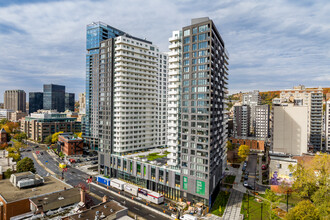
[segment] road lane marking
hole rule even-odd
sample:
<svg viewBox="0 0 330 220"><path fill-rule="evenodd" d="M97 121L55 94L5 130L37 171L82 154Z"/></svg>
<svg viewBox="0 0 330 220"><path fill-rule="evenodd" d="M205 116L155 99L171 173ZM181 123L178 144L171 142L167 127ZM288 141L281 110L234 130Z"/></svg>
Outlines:
<svg viewBox="0 0 330 220"><path fill-rule="evenodd" d="M135 207L133 207L134 209L139 211L141 209L139 209Z"/></svg>
<svg viewBox="0 0 330 220"><path fill-rule="evenodd" d="M156 218L156 217L150 214L149 214L151 217Z"/></svg>

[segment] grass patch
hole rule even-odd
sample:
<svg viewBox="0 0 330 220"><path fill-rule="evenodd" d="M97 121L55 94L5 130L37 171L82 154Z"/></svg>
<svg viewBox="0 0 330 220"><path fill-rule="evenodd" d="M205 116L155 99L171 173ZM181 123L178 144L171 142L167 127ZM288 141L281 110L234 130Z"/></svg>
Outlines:
<svg viewBox="0 0 330 220"><path fill-rule="evenodd" d="M231 184L233 184L235 180L235 176L229 175L230 176L226 176L226 179L225 177L224 183Z"/></svg>
<svg viewBox="0 0 330 220"><path fill-rule="evenodd" d="M250 195L249 198L249 204L248 201L248 195L246 194L245 193L242 201L241 214L244 214L244 219L253 220L257 219L261 219L261 203L255 201L254 197ZM269 206L267 203L263 203L262 215L262 219L271 219L270 207ZM276 218L275 216L275 219L279 219L281 218ZM249 212L248 210L249 208Z"/></svg>
<svg viewBox="0 0 330 220"><path fill-rule="evenodd" d="M230 194L230 192L224 191L220 191L212 207L211 212L213 214L218 216L222 216L225 210Z"/></svg>
<svg viewBox="0 0 330 220"><path fill-rule="evenodd" d="M150 154L146 156L149 161L152 161L159 158L162 158L167 156L168 155L164 153L163 155L160 155L160 153L150 153Z"/></svg>

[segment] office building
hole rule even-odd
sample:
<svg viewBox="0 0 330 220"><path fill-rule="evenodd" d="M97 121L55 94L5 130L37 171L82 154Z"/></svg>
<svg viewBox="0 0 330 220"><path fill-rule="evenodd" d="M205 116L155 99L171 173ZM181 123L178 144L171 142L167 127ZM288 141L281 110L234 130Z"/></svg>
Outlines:
<svg viewBox="0 0 330 220"><path fill-rule="evenodd" d="M46 84L44 85L43 86L43 109L48 110L56 110L59 112L64 112L65 110L65 86L59 85L50 84Z"/></svg>
<svg viewBox="0 0 330 220"><path fill-rule="evenodd" d="M99 79L100 74L104 74L105 69L108 72L114 68L110 66L106 69L105 68L106 65L100 63L100 43L105 40L120 36L124 34L124 32L110 26L101 22L94 22L91 24L87 25L86 48L87 52L86 57L86 116L82 119L83 125L83 136L87 142L88 145L93 149L97 149L98 145L98 141L99 135L98 131L99 129L99 106L98 108L99 100L99 86L110 88L110 82L107 82L109 85L106 84ZM108 111L112 111L112 106L107 107ZM113 84L110 76L108 80L111 80L111 85ZM104 58L102 62L105 62Z"/></svg>
<svg viewBox="0 0 330 220"><path fill-rule="evenodd" d="M178 31L173 31L172 35L169 39L170 44L169 47L170 52L168 53L169 59L168 90L168 138L167 136L169 150L170 154L168 156L169 159L168 164L173 167L179 166L180 160L180 141L181 137L180 133L181 113L181 80L182 48L182 30Z"/></svg>
<svg viewBox="0 0 330 220"><path fill-rule="evenodd" d="M0 109L0 120L3 119L5 119L10 120L12 112L13 114L14 112L14 111L10 109Z"/></svg>
<svg viewBox="0 0 330 220"><path fill-rule="evenodd" d="M326 104L325 117L325 151L328 152L330 151L330 100L329 100L324 104Z"/></svg>
<svg viewBox="0 0 330 220"><path fill-rule="evenodd" d="M252 132L255 128L255 108L257 105L261 105L261 97L258 90L254 90L254 91L243 94L242 95L242 104L245 105L249 105L250 107L250 129Z"/></svg>
<svg viewBox="0 0 330 220"><path fill-rule="evenodd" d="M41 109L43 109L43 93L41 92L30 92L29 95L29 114L36 112Z"/></svg>
<svg viewBox="0 0 330 220"><path fill-rule="evenodd" d="M250 121L251 115L251 107L248 105L236 105L238 106L234 106L234 110L233 129L234 137L248 137L250 134L250 125L251 119Z"/></svg>
<svg viewBox="0 0 330 220"><path fill-rule="evenodd" d="M318 151L322 150L321 148L322 144L322 140L323 110L323 105L322 101L323 97L323 88L306 88L302 85L287 90L282 90L280 94L280 99L282 103L289 102L296 102L300 105L307 106L308 108L308 132L307 130L308 136L308 143L313 146L313 151Z"/></svg>
<svg viewBox="0 0 330 220"><path fill-rule="evenodd" d="M48 136L60 131L67 132L81 132L81 127L80 122L76 122L76 118L67 117L66 113L59 113L54 110L39 110L35 113L32 113L21 120L21 131L26 133L28 138L30 138L36 141L43 141Z"/></svg>
<svg viewBox="0 0 330 220"><path fill-rule="evenodd" d="M75 94L73 93L65 93L65 110L68 110L74 112L75 110Z"/></svg>
<svg viewBox="0 0 330 220"><path fill-rule="evenodd" d="M282 103L281 105L273 106L272 114L273 124L273 129L271 151L275 153L294 155L298 156L308 152L308 136L307 132L308 128L308 106L295 105L292 103Z"/></svg>
<svg viewBox="0 0 330 220"><path fill-rule="evenodd" d="M264 138L268 138L269 134L269 123L270 109L269 105L265 104L267 105L259 105L255 106L255 119L254 136L261 139Z"/></svg>
<svg viewBox="0 0 330 220"><path fill-rule="evenodd" d="M17 112L11 112L9 115L9 120L15 122L17 122L24 117L28 115L28 113L19 111L15 111Z"/></svg>
<svg viewBox="0 0 330 220"><path fill-rule="evenodd" d="M21 90L6 90L4 94L4 109L9 109L15 111L19 111L26 112L26 95L25 91Z"/></svg>

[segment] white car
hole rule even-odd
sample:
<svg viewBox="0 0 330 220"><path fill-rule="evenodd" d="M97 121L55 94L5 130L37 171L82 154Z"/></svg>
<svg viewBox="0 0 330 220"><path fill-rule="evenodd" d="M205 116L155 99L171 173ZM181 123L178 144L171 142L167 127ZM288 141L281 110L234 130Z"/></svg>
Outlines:
<svg viewBox="0 0 330 220"><path fill-rule="evenodd" d="M248 185L248 181L245 180L243 184L244 187L247 187Z"/></svg>

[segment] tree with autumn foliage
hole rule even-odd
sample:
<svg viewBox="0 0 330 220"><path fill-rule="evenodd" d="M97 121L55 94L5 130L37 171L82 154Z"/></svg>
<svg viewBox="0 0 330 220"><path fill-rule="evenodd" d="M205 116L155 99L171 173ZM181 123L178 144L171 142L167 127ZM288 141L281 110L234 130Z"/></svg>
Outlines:
<svg viewBox="0 0 330 220"><path fill-rule="evenodd" d="M247 156L248 156L250 151L250 147L247 145L240 145L240 146L238 150L238 156L243 160L245 160Z"/></svg>
<svg viewBox="0 0 330 220"><path fill-rule="evenodd" d="M54 133L52 136L52 143L56 143L58 140L58 136L63 133L65 132L61 131L60 132Z"/></svg>
<svg viewBox="0 0 330 220"><path fill-rule="evenodd" d="M329 182L330 178L330 155L326 154L319 154L314 156L313 160L309 163L298 163L297 165L289 167L293 175L294 180L292 186L292 191L302 199L306 200L316 207L317 211L321 217L330 218L330 186ZM293 212L298 212L297 209L291 211ZM290 216L291 209L287 215ZM303 203L302 205L297 207L304 207ZM302 200L298 205L303 202ZM304 205L308 205L307 203Z"/></svg>

